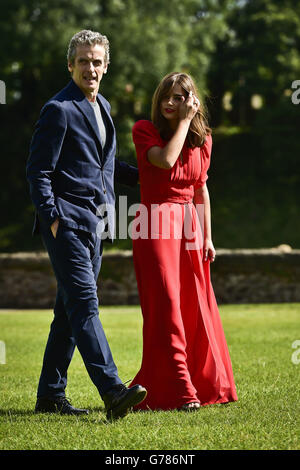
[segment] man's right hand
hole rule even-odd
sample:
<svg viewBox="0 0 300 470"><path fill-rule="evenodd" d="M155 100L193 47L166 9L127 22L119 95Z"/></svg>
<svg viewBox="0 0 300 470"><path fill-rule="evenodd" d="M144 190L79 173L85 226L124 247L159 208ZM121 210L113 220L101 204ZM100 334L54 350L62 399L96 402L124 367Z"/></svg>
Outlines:
<svg viewBox="0 0 300 470"><path fill-rule="evenodd" d="M56 238L56 236L59 224L59 220L58 218L52 223L51 227L51 231L53 235L54 238Z"/></svg>

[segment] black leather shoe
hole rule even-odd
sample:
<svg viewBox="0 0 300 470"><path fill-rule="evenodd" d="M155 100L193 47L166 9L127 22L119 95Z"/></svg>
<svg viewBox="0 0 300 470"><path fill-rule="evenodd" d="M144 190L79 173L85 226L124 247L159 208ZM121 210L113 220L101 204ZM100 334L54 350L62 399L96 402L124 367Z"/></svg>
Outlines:
<svg viewBox="0 0 300 470"><path fill-rule="evenodd" d="M46 413L48 412L53 413L57 413L69 415L75 415L88 414L88 410L84 409L80 409L73 407L69 401L66 397L57 397L55 398L41 397L37 399L35 410L36 413Z"/></svg>
<svg viewBox="0 0 300 470"><path fill-rule="evenodd" d="M121 384L115 386L105 394L104 394L102 398L104 402L105 406L106 414L107 419L111 421L115 419L121 418L125 416L133 406L138 404L144 400L147 394L146 389L140 385L134 385L133 387L127 388L125 385Z"/></svg>

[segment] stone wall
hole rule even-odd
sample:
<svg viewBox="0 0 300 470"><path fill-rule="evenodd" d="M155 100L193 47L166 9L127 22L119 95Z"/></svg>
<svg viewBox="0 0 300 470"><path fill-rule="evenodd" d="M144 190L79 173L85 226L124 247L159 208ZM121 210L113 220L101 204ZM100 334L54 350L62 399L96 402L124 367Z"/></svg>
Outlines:
<svg viewBox="0 0 300 470"><path fill-rule="evenodd" d="M217 250L217 256L215 261L211 266L211 277L218 303L254 303L277 302L300 302L300 250L293 250L285 245L271 249L239 249L235 250L221 249ZM56 283L48 257L46 253L32 253L0 254L0 308L31 308L35 309L52 308L56 293ZM132 251L124 252L104 252L101 273L98 283L98 291L101 305L139 304L138 295L132 258Z"/></svg>

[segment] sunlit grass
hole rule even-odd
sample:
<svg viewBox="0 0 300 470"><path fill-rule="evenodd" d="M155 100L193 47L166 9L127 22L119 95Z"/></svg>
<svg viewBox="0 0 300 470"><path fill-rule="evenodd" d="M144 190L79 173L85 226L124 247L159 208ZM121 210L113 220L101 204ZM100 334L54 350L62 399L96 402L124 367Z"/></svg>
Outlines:
<svg viewBox="0 0 300 470"><path fill-rule="evenodd" d="M299 322L300 304L266 304L262 305L228 305L219 307L232 361L239 399L236 403L203 407L199 412L189 414L176 411L131 413L125 418L112 424L106 422L103 404L86 371L78 351L76 351L70 367L67 394L75 405L90 408L90 415L82 417L51 415L37 415L33 413L42 358L52 316L51 311L0 311L0 341L4 341L6 348L6 364L0 364L0 449L14 450L25 449L72 449L76 450L121 449L183 450L212 449L299 449L299 379L300 365L292 361L293 341L300 339ZM140 366L142 346L142 321L139 307L101 307L100 316L110 343L120 376L124 382L133 378Z"/></svg>

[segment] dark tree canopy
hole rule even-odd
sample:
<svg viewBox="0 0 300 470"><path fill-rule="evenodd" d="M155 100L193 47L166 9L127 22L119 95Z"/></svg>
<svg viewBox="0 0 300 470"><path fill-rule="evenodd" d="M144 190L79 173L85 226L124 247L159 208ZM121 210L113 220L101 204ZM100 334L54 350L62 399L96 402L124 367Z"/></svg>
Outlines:
<svg viewBox="0 0 300 470"><path fill-rule="evenodd" d="M1 0L0 41L1 52L0 79L6 84L6 105L0 105L2 170L0 175L1 193L0 251L30 250L40 248L39 242L30 236L33 212L25 176L25 168L31 136L42 105L70 80L66 59L67 45L73 34L82 29L95 29L108 36L111 48L111 63L101 85L101 91L111 103L113 116L117 130L120 158L135 163L135 155L131 137L131 127L137 119L150 118L151 97L162 76L172 71L185 71L193 76L209 109L214 135L213 156L208 183L211 194L213 230L215 245L225 247L247 247L270 246L285 243L300 248L299 195L299 141L300 107L292 97L292 83L300 79L300 3L296 0L170 0L166 2L137 0L27 0ZM117 194L128 194L130 203L139 201L139 191L116 186ZM128 240L115 243L130 248L132 243Z"/></svg>

